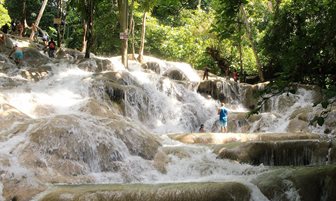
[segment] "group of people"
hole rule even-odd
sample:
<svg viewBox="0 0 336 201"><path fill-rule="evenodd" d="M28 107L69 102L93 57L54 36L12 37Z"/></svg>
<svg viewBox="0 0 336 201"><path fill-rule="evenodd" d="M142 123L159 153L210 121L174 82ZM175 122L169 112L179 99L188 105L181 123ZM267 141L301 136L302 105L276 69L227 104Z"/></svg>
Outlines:
<svg viewBox="0 0 336 201"><path fill-rule="evenodd" d="M225 105L224 101L222 101L220 106L217 110L217 114L219 115L219 120L220 130L222 133L226 133L228 131L227 127L228 121L228 115L229 111L228 108L225 107ZM200 134L201 133L205 133L206 131L204 127L204 123L203 125L202 123L199 129Z"/></svg>
<svg viewBox="0 0 336 201"><path fill-rule="evenodd" d="M13 48L9 54L9 58L11 58L11 57L14 52L14 60L17 65L18 65L22 64L23 58L24 60L24 55L23 51L21 47L20 48L16 42L13 46ZM54 56L56 48L56 44L52 38L51 39L48 43L48 41L45 42L46 46L45 45L44 51L47 51L48 49L48 54L50 58L54 58Z"/></svg>
<svg viewBox="0 0 336 201"><path fill-rule="evenodd" d="M9 25L7 23L5 24L1 27L1 31L6 34L10 33L11 34L17 34L20 38L24 37L25 31L25 27L28 27L26 28L31 29L34 34L34 39L37 40L38 32L39 27L33 22L30 27L27 25L25 26L21 21L15 22L14 20L11 24L11 27L9 27Z"/></svg>
<svg viewBox="0 0 336 201"><path fill-rule="evenodd" d="M209 73L209 69L206 65L206 67L204 67L203 80L208 80ZM237 82L239 79L239 74L235 68L232 74L232 77L235 82ZM246 73L244 70L242 77L242 81L245 82L246 78Z"/></svg>

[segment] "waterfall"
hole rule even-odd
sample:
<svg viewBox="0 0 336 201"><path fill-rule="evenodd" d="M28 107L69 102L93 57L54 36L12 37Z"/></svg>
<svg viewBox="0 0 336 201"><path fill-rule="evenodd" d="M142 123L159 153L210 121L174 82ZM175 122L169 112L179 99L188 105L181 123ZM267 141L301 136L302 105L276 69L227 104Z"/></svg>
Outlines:
<svg viewBox="0 0 336 201"><path fill-rule="evenodd" d="M65 61L57 63L48 63L51 73L38 82L33 82L25 79L18 74L14 76L4 75L8 80L22 80L1 91L0 100L3 123L0 133L0 172L3 178L0 182L0 193L4 191L4 183L16 180L23 182L15 188L22 188L31 185L42 186L46 183L93 184L142 183L150 184L163 183L208 182L240 182L251 190L251 200L268 200L254 182L257 176L273 170L266 165L273 165L272 156L266 156L255 165L240 163L234 160L220 159L211 146L198 144L185 144L171 139L169 134L188 133L197 137L199 125L204 124L207 131L217 133L219 129L217 124L219 100L198 92L200 79L197 73L189 64L164 61L146 56L147 67L131 60L128 70L121 65L120 58L94 58L108 60L112 67L101 72L89 72L81 69L81 64L75 64ZM231 133L244 132L248 133L261 132L288 132L289 120L297 117L293 113L301 107L311 107L311 96L309 91L302 89L295 95L282 95L271 100L258 117L249 119L245 116L250 109L246 102L247 91L241 84L223 79L217 79L214 86L219 93L213 91L213 95L225 94L227 101L227 106L230 110L229 129ZM302 151L307 154L301 157L293 153L296 164L305 163L306 158L311 161L319 159L310 158L312 153L303 146ZM298 197L296 191L292 189L288 196ZM93 59L89 65L95 65ZM273 147L282 147L280 143ZM280 158L281 163L287 159ZM290 147L288 152L293 152Z"/></svg>

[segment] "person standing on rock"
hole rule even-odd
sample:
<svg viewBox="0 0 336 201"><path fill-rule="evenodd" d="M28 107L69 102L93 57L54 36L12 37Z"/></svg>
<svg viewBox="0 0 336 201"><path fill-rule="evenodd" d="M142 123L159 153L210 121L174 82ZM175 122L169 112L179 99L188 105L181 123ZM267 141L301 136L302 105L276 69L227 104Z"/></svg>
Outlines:
<svg viewBox="0 0 336 201"><path fill-rule="evenodd" d="M48 52L50 58L54 58L54 52L56 48L56 44L53 39L54 38L51 38L48 44L49 51Z"/></svg>
<svg viewBox="0 0 336 201"><path fill-rule="evenodd" d="M228 110L225 106L224 102L222 102L221 105L220 109L219 107L217 112L219 116L219 123L221 128L221 132L224 133L228 132L227 131L227 127L228 115Z"/></svg>
<svg viewBox="0 0 336 201"><path fill-rule="evenodd" d="M27 27L30 29L31 29L34 34L34 38L33 39L34 41L38 41L38 28L35 23L34 21L31 26L32 27Z"/></svg>
<svg viewBox="0 0 336 201"><path fill-rule="evenodd" d="M206 80L204 79L208 80L209 71L208 67L205 67L204 69L203 80Z"/></svg>
<svg viewBox="0 0 336 201"><path fill-rule="evenodd" d="M199 130L200 133L205 133L206 131L204 127L204 124L201 124Z"/></svg>
<svg viewBox="0 0 336 201"><path fill-rule="evenodd" d="M14 52L15 52L14 60L17 65L20 65L21 64L24 57L23 51L20 47L19 48L17 44L14 44L14 46L12 50L9 54L9 59Z"/></svg>
<svg viewBox="0 0 336 201"><path fill-rule="evenodd" d="M17 27L18 33L20 38L24 37L23 36L24 29L24 25L20 22L18 22Z"/></svg>

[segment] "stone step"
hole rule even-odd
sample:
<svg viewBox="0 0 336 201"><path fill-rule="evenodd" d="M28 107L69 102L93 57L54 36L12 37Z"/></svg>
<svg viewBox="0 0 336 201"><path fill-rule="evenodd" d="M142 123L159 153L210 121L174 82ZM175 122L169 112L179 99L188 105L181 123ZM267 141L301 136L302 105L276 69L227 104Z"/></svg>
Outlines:
<svg viewBox="0 0 336 201"><path fill-rule="evenodd" d="M320 136L316 134L308 133L188 133L184 134L172 134L168 135L171 139L179 141L188 144L224 144L230 142L238 142L261 141L272 141L295 140L319 140Z"/></svg>

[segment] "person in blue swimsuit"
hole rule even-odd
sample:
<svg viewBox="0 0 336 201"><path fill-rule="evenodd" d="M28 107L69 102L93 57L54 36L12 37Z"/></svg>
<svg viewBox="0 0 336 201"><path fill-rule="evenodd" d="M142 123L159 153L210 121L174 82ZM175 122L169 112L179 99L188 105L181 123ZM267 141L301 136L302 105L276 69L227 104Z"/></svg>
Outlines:
<svg viewBox="0 0 336 201"><path fill-rule="evenodd" d="M221 129L221 132L226 133L227 131L228 114L228 110L225 106L223 101L221 104L221 106L222 107L218 108L219 121Z"/></svg>
<svg viewBox="0 0 336 201"><path fill-rule="evenodd" d="M14 60L17 65L21 64L24 57L22 49L20 47L19 48L17 44L15 44L12 50L9 55L10 58L11 56L15 51L14 58Z"/></svg>

